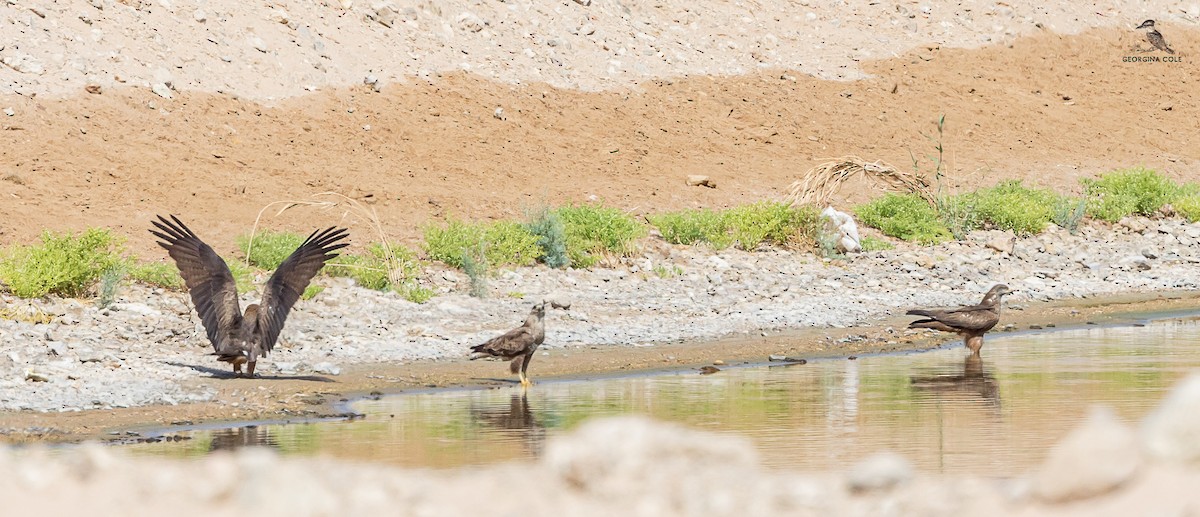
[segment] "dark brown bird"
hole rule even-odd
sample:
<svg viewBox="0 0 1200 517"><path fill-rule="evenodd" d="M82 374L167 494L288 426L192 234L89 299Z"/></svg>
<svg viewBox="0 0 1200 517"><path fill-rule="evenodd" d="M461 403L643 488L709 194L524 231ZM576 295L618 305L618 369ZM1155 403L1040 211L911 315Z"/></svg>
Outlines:
<svg viewBox="0 0 1200 517"><path fill-rule="evenodd" d="M242 364L246 364L248 377L253 377L257 358L271 351L290 311L315 275L327 261L337 256L334 251L346 247L348 243L340 241L348 236L347 229L330 228L313 232L274 272L264 287L261 302L247 306L243 315L240 311L236 283L226 263L211 247L203 242L173 214L170 221L160 216L152 224L161 231L149 230L163 242L158 242L176 263L218 359L232 364L234 376L240 376Z"/></svg>
<svg viewBox="0 0 1200 517"><path fill-rule="evenodd" d="M907 311L906 314L922 316L926 318L909 323L909 328L926 328L955 333L962 335L966 346L974 353L978 353L983 344L983 335L998 323L1002 297L1012 292L1005 284L997 284L990 289L979 304L951 309L915 309Z"/></svg>
<svg viewBox="0 0 1200 517"><path fill-rule="evenodd" d="M471 360L487 357L499 357L510 361L510 372L519 374L521 385L527 387L532 383L526 373L528 366L537 347L543 343L545 335L544 326L544 321L546 302L542 301L534 306L522 325L503 334L488 340L482 344L471 347Z"/></svg>
<svg viewBox="0 0 1200 517"><path fill-rule="evenodd" d="M1169 54L1173 54L1176 52L1167 45L1164 38L1161 33L1156 30L1154 20L1148 19L1136 28L1141 29L1145 28L1149 29L1146 34L1147 39L1153 47L1166 52Z"/></svg>

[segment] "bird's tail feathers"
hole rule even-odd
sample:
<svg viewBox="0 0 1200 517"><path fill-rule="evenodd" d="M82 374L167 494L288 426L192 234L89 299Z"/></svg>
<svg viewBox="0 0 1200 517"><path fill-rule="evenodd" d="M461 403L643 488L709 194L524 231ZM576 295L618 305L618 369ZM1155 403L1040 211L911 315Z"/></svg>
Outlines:
<svg viewBox="0 0 1200 517"><path fill-rule="evenodd" d="M932 317L931 311L924 309L911 309L906 312L906 315L914 315L921 316Z"/></svg>

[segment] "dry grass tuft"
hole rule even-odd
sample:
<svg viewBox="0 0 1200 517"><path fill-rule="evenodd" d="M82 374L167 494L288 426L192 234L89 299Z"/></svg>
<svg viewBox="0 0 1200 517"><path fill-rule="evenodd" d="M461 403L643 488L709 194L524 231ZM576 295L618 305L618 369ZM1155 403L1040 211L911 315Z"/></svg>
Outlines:
<svg viewBox="0 0 1200 517"><path fill-rule="evenodd" d="M801 178L790 185L784 201L793 206L809 205L814 206L824 206L837 191L842 183L856 175L864 175L878 185L882 184L883 190L904 193L914 193L934 205L936 198L927 181L913 173L902 172L883 161L868 162L856 156L848 155L818 165L808 170Z"/></svg>

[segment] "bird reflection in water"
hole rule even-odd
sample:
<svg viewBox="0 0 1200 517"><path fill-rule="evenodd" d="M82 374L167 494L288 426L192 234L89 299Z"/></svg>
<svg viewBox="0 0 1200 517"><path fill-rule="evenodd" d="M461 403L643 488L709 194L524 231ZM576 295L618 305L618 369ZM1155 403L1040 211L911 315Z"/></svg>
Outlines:
<svg viewBox="0 0 1200 517"><path fill-rule="evenodd" d="M931 375L915 376L910 377L913 388L919 392L942 394L958 394L967 395L973 398L978 397L990 406L999 409L1000 405L999 386L995 378L986 371L980 353L972 353L967 356L962 365L961 370L956 366L947 365L946 370Z"/></svg>
<svg viewBox="0 0 1200 517"><path fill-rule="evenodd" d="M509 407L504 409L493 407L471 408L471 414L472 422L481 427L485 427L498 432L506 437L513 437L519 440L527 453L533 457L538 457L542 453L546 436L546 430L545 426L532 411L526 394L523 389L519 394L514 392L511 396Z"/></svg>
<svg viewBox="0 0 1200 517"><path fill-rule="evenodd" d="M278 448L279 444L267 429L256 425L251 425L229 429L224 429L213 432L209 451L214 452L220 450L232 450L245 447L264 446Z"/></svg>

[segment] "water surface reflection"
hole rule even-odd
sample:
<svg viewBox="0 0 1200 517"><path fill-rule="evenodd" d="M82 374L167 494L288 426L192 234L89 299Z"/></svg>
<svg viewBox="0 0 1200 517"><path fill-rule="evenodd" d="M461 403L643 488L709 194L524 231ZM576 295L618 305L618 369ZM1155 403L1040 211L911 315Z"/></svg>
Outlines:
<svg viewBox="0 0 1200 517"><path fill-rule="evenodd" d="M1047 448L1083 418L1092 403L1111 405L1124 420L1139 419L1158 403L1170 386L1190 369L1200 368L1200 324L1177 320L1142 327L1090 328L1042 334L991 337L981 356L970 356L963 347L923 353L821 361L790 367L729 368L709 376L690 371L662 375L565 382L540 382L523 395L518 388L445 391L401 395L357 402L354 408L368 416L353 421L260 427L252 434L288 453L322 453L349 458L425 467L447 467L531 459L541 453L545 440L595 416L637 413L713 431L741 434L755 440L767 464L805 470L842 469L873 451L888 449L901 453L925 471L1014 475L1041 461ZM194 440L132 446L154 454L203 454L219 439L212 431L189 431Z"/></svg>

